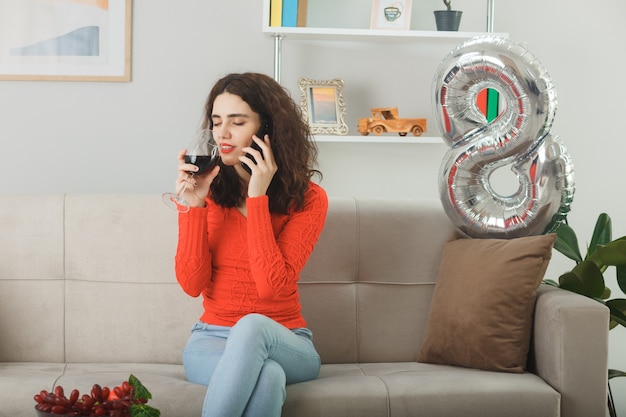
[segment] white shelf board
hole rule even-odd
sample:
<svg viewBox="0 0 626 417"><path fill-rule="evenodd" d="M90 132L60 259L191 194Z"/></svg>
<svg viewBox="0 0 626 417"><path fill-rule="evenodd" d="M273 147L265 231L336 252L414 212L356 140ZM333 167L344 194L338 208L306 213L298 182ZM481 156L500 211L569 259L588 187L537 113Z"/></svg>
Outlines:
<svg viewBox="0 0 626 417"><path fill-rule="evenodd" d="M336 41L370 41L377 40L381 41L390 40L396 41L400 40L411 41L415 41L421 39L430 41L439 40L450 40L455 41L469 39L476 36L489 35L493 35L508 38L508 33L465 32L439 31L421 31L411 30L407 31L389 30L324 28L284 27L274 27L264 26L263 31L272 36L282 35L287 39L305 40Z"/></svg>
<svg viewBox="0 0 626 417"><path fill-rule="evenodd" d="M328 135L314 135L314 140L319 143L323 142L346 143L380 143L409 144L444 144L443 138L437 137L416 136L408 135L403 137L398 135L379 135L371 134L367 136L360 135L356 136Z"/></svg>

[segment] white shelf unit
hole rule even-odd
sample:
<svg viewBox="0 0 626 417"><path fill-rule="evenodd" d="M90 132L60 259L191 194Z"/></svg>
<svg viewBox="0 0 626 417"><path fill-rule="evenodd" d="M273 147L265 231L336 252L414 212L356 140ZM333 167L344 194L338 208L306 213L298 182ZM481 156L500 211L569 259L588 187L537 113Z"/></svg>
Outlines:
<svg viewBox="0 0 626 417"><path fill-rule="evenodd" d="M319 143L321 142L342 143L374 143L397 144L444 144L443 138L437 137L420 136L416 137L409 134L403 137L398 135L379 135L371 134L367 136L361 135L354 136L346 135L315 135L314 140Z"/></svg>
<svg viewBox="0 0 626 417"><path fill-rule="evenodd" d="M288 27L270 26L270 0L263 0L263 21L262 32L274 38L274 78L280 83L282 67L282 43L284 39L294 40L323 41L333 42L346 41L373 42L426 42L433 43L438 42L450 44L450 41L460 42L477 36L489 34L508 38L508 33L492 33L493 27L494 0L487 0L487 32L479 32L437 31L407 30L357 29L306 27ZM416 137L409 135L403 137L386 135L380 136L371 134L367 136L316 135L314 139L318 142L367 143L400 143L423 144L444 144L443 138L438 137Z"/></svg>

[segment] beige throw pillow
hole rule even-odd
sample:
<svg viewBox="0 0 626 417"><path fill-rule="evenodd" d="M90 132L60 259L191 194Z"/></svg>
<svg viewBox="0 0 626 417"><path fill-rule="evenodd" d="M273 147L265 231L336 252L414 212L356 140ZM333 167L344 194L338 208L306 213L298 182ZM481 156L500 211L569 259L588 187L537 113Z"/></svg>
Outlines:
<svg viewBox="0 0 626 417"><path fill-rule="evenodd" d="M532 327L532 321L537 289L542 280L551 256L553 244L556 238L554 234L510 239L461 239L445 243L427 324L425 339L418 356L419 362L453 365L494 371L523 372L526 366Z"/></svg>

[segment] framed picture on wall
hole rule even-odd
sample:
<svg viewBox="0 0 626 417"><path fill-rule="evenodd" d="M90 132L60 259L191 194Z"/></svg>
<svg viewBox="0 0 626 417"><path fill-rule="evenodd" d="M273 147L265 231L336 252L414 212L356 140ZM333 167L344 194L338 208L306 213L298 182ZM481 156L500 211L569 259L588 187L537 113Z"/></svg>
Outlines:
<svg viewBox="0 0 626 417"><path fill-rule="evenodd" d="M0 80L53 80L76 81L130 81L131 53L131 20L132 0L65 0L43 1L3 0L0 4Z"/></svg>
<svg viewBox="0 0 626 417"><path fill-rule="evenodd" d="M313 134L327 134L346 135L349 131L344 119L346 110L342 92L344 84L343 80L339 79L325 80L313 80L305 78L299 78L298 83L302 93L300 102L303 115Z"/></svg>
<svg viewBox="0 0 626 417"><path fill-rule="evenodd" d="M411 0L374 0L373 3L370 29L384 29L407 30L410 28L411 14Z"/></svg>

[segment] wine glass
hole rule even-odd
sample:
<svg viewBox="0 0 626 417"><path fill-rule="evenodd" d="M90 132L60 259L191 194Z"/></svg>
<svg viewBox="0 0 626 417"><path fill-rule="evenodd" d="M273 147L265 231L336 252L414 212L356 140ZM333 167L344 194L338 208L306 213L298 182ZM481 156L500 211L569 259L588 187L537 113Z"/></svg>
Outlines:
<svg viewBox="0 0 626 417"><path fill-rule="evenodd" d="M213 169L217 164L219 160L219 155L218 148L213 137L213 132L209 129L200 129L192 142L188 147L185 157L185 162L196 165L199 169L197 172L188 172L191 177L195 175L200 175ZM189 182L185 181L179 191L175 193L168 192L162 195L162 199L167 206L182 213L188 212L190 209L189 203L185 200L183 196Z"/></svg>

